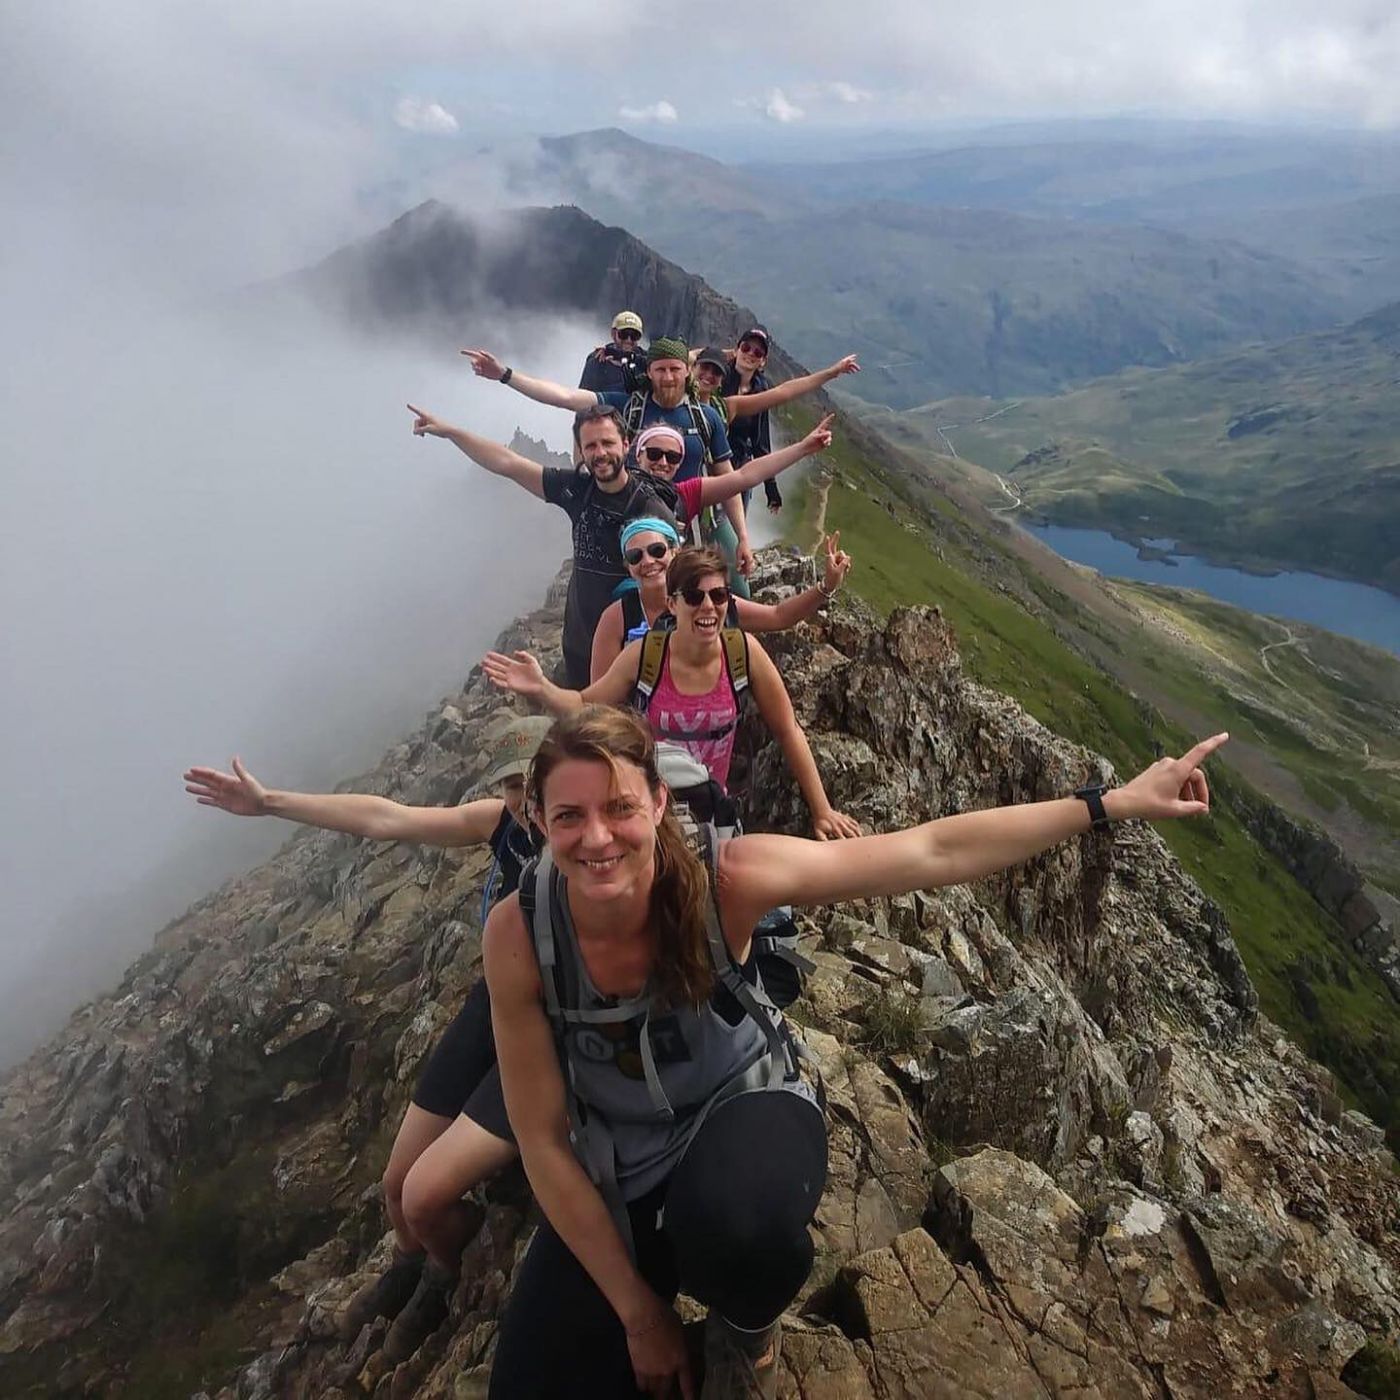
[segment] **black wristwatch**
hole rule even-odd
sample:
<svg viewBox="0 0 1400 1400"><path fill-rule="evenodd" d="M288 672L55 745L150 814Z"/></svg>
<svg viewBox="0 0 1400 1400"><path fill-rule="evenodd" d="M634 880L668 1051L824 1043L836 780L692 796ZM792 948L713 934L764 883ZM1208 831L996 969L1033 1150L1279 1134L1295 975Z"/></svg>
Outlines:
<svg viewBox="0 0 1400 1400"><path fill-rule="evenodd" d="M509 385L513 372L512 367L506 367L503 372L499 381L503 385Z"/></svg>
<svg viewBox="0 0 1400 1400"><path fill-rule="evenodd" d="M1109 826L1112 820L1107 813L1103 801L1103 794L1108 790L1107 785L1101 784L1082 787L1075 791L1073 796L1084 801L1089 809L1092 829L1101 829Z"/></svg>

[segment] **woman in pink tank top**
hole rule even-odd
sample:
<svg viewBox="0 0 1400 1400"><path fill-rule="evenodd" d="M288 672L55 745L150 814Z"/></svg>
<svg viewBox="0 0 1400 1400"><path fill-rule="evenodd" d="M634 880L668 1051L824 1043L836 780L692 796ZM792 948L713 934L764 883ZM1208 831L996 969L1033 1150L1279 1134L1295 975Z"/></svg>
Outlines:
<svg viewBox="0 0 1400 1400"><path fill-rule="evenodd" d="M586 704L634 705L645 713L655 736L685 746L723 787L727 782L740 703L735 681L741 686L745 678L732 675L723 635L729 598L726 561L713 549L686 548L676 553L667 571L667 589L676 627L669 633L661 671L653 688L639 683L644 638L629 644L599 681L582 691L565 690L548 681L536 658L524 651L511 657L491 652L483 659L483 670L496 685L537 700L556 715L568 714ZM747 684L759 713L782 750L810 810L814 834L821 840L859 836L859 824L833 808L826 794L809 745L777 668L756 639L746 636Z"/></svg>

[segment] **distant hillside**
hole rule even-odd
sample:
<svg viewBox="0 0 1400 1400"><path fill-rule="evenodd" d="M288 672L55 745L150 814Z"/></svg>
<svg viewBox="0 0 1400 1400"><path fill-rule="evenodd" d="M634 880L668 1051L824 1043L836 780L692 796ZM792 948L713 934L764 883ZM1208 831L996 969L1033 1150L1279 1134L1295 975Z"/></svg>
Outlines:
<svg viewBox="0 0 1400 1400"><path fill-rule="evenodd" d="M718 294L702 280L661 257L620 228L604 226L576 208L524 209L481 219L437 201L427 201L375 235L343 248L283 285L308 294L315 301L371 328L411 331L446 339L456 338L484 315L579 312L597 321L601 335L615 312L624 305L638 311L653 331L685 331L730 344L753 319L755 313ZM789 374L794 365L779 349L775 362Z"/></svg>
<svg viewBox="0 0 1400 1400"><path fill-rule="evenodd" d="M874 402L906 407L954 393L1046 393L1136 364L1169 365L1240 344L1321 327L1342 319L1325 279L1271 254L1181 232L1014 214L987 208L930 207L876 196L833 204L819 170L784 181L609 130L543 141L532 151L503 154L510 192L571 200L602 220L623 224L665 254L752 304L800 359L825 364L852 349L861 352L868 372L845 387ZM448 190L459 177L445 172L434 187ZM978 159L1005 162L1006 153L989 152Z"/></svg>
<svg viewBox="0 0 1400 1400"><path fill-rule="evenodd" d="M1300 337L1168 370L1128 372L1056 398L1028 400L986 422L975 422L1005 405L956 401L927 406L903 417L931 443L944 425L961 455L1014 478L1028 507L1060 523L1109 527L1135 537L1173 536L1192 549L1226 559L1316 570L1400 589L1400 307L1396 304L1342 330Z"/></svg>

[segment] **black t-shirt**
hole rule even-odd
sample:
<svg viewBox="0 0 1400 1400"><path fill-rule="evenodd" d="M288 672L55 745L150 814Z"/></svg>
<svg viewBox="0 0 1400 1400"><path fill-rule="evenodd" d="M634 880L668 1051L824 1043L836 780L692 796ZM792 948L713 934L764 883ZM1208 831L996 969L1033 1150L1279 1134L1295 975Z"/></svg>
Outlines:
<svg viewBox="0 0 1400 1400"><path fill-rule="evenodd" d="M494 907L495 903L517 890L522 871L540 848L541 842L533 827L523 828L506 808L488 841L496 861L496 875L487 893L488 907Z"/></svg>
<svg viewBox="0 0 1400 1400"><path fill-rule="evenodd" d="M634 517L654 515L673 523L676 515L667 502L675 499L674 488L635 468L629 471L628 483L621 491L609 493L600 490L588 471L546 467L543 480L544 498L567 512L573 525L573 570L566 601L563 642L567 687L578 689L588 686L593 633L618 584L627 577L618 537L621 524Z"/></svg>

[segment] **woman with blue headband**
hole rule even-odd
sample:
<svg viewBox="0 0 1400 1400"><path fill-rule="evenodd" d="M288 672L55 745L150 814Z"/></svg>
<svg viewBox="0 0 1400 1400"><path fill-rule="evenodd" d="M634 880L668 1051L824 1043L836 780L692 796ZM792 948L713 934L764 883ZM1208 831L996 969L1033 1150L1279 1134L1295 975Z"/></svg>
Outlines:
<svg viewBox="0 0 1400 1400"><path fill-rule="evenodd" d="M595 631L590 666L590 682L595 683L603 676L627 644L642 637L669 608L666 581L667 568L682 542L673 525L656 517L642 517L627 522L620 532L620 546L630 579L620 587L618 599L605 610ZM729 623L751 633L782 631L815 615L836 593L851 567L851 557L839 549L839 531L823 539L823 581L772 606L734 597Z"/></svg>

